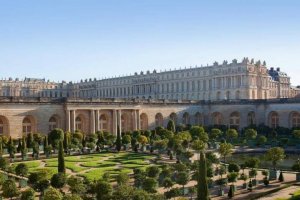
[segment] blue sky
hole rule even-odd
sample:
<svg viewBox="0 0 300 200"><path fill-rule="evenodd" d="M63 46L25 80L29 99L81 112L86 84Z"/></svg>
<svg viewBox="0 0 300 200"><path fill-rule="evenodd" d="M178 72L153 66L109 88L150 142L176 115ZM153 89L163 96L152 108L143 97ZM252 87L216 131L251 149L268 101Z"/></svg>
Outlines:
<svg viewBox="0 0 300 200"><path fill-rule="evenodd" d="M160 70L190 66L211 64L215 61L221 62L225 59L230 61L235 58L239 60L246 56L250 58L265 60L269 66L279 67L290 75L294 85L300 85L300 80L297 75L300 71L300 0L282 0L209 0L205 1L195 0L108 0L104 1L98 0L0 0L0 77L7 77L20 78L29 77L44 78L57 81L65 80L70 81L76 81L86 78L97 78L108 77L155 69Z"/></svg>

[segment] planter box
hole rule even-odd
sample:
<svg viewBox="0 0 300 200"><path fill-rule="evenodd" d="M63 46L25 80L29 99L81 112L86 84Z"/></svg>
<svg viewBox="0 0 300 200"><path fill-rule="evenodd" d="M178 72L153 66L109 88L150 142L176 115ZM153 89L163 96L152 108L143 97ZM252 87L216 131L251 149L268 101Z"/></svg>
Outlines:
<svg viewBox="0 0 300 200"><path fill-rule="evenodd" d="M279 178L280 172L279 170L269 170L269 180L277 180Z"/></svg>
<svg viewBox="0 0 300 200"><path fill-rule="evenodd" d="M224 196L224 190L222 189L220 190L218 190L218 195L220 196Z"/></svg>
<svg viewBox="0 0 300 200"><path fill-rule="evenodd" d="M247 188L247 183L243 183L242 188L245 189Z"/></svg>
<svg viewBox="0 0 300 200"><path fill-rule="evenodd" d="M300 182L300 173L297 173L296 176L296 181L299 182Z"/></svg>
<svg viewBox="0 0 300 200"><path fill-rule="evenodd" d="M254 179L253 178L252 183L253 186L257 186L259 183L260 182L256 179Z"/></svg>

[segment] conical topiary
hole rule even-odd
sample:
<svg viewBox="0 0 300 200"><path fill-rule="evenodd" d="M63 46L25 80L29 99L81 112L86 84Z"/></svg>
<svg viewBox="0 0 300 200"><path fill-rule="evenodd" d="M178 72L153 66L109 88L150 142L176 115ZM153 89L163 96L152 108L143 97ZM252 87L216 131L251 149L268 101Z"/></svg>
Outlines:
<svg viewBox="0 0 300 200"><path fill-rule="evenodd" d="M279 182L284 182L284 177L282 171L280 171L279 179L278 177Z"/></svg>
<svg viewBox="0 0 300 200"><path fill-rule="evenodd" d="M66 169L65 168L64 153L63 145L63 141L59 141L59 145L58 158L58 172L61 173L65 173Z"/></svg>
<svg viewBox="0 0 300 200"><path fill-rule="evenodd" d="M209 194L207 180L207 165L205 155L203 151L201 151L200 154L199 166L198 167L199 174L197 182L197 200L209 200Z"/></svg>

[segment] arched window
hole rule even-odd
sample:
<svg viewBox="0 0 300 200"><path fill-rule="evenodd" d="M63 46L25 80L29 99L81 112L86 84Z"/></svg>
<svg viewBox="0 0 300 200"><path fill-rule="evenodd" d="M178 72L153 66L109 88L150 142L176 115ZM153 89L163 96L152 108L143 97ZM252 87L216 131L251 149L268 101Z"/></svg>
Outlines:
<svg viewBox="0 0 300 200"><path fill-rule="evenodd" d="M255 113L253 112L249 112L247 118L248 125L255 125L256 123Z"/></svg>
<svg viewBox="0 0 300 200"><path fill-rule="evenodd" d="M218 113L213 113L212 117L213 125L222 125L223 123L223 119L222 114L217 112Z"/></svg>
<svg viewBox="0 0 300 200"><path fill-rule="evenodd" d="M232 114L231 112L230 119L230 127L233 128L239 129L240 123L240 116L238 112L233 112Z"/></svg>
<svg viewBox="0 0 300 200"><path fill-rule="evenodd" d="M279 125L279 116L277 112L271 112L269 116L269 126L272 128L277 128Z"/></svg>
<svg viewBox="0 0 300 200"><path fill-rule="evenodd" d="M189 113L185 112L183 115L183 124L188 125L186 124L190 124L190 117Z"/></svg>
<svg viewBox="0 0 300 200"><path fill-rule="evenodd" d="M83 128L83 123L81 117L76 117L75 124L76 131L77 130L82 130Z"/></svg>
<svg viewBox="0 0 300 200"><path fill-rule="evenodd" d="M106 115L102 114L100 117L100 130L103 131L107 131L108 129L108 119Z"/></svg>
<svg viewBox="0 0 300 200"><path fill-rule="evenodd" d="M161 126L163 126L163 117L161 113L157 113L155 117L155 123L156 127Z"/></svg>
<svg viewBox="0 0 300 200"><path fill-rule="evenodd" d="M170 116L170 120L172 120L175 124L176 126L177 122L177 117L176 113L171 113Z"/></svg>
<svg viewBox="0 0 300 200"><path fill-rule="evenodd" d="M23 129L23 133L26 134L31 133L32 131L32 122L29 117L25 117L23 120L22 125Z"/></svg>
<svg viewBox="0 0 300 200"><path fill-rule="evenodd" d="M143 130L147 130L148 128L148 116L144 113L143 112L140 116L140 128Z"/></svg>
<svg viewBox="0 0 300 200"><path fill-rule="evenodd" d="M56 128L58 128L57 119L55 117L51 117L49 120L49 131L51 131Z"/></svg>
<svg viewBox="0 0 300 200"><path fill-rule="evenodd" d="M203 120L202 116L198 111L195 115L195 125L203 125Z"/></svg>
<svg viewBox="0 0 300 200"><path fill-rule="evenodd" d="M297 112L293 112L291 115L291 122L292 128L299 127L300 127L300 114Z"/></svg>

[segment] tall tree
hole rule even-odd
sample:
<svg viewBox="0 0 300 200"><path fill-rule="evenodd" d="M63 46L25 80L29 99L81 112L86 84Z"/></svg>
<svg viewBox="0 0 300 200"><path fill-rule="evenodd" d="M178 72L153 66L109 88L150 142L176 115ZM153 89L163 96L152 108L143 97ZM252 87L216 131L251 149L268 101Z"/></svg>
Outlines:
<svg viewBox="0 0 300 200"><path fill-rule="evenodd" d="M63 173L65 173L66 170L65 167L64 155L63 142L64 141L60 140L59 145L58 160L58 172Z"/></svg>
<svg viewBox="0 0 300 200"><path fill-rule="evenodd" d="M205 155L203 151L201 151L200 154L199 166L198 168L199 174L197 182L197 200L209 200L209 194L207 182L207 165Z"/></svg>
<svg viewBox="0 0 300 200"><path fill-rule="evenodd" d="M167 130L174 132L175 132L175 124L173 120L169 120L167 126Z"/></svg>

